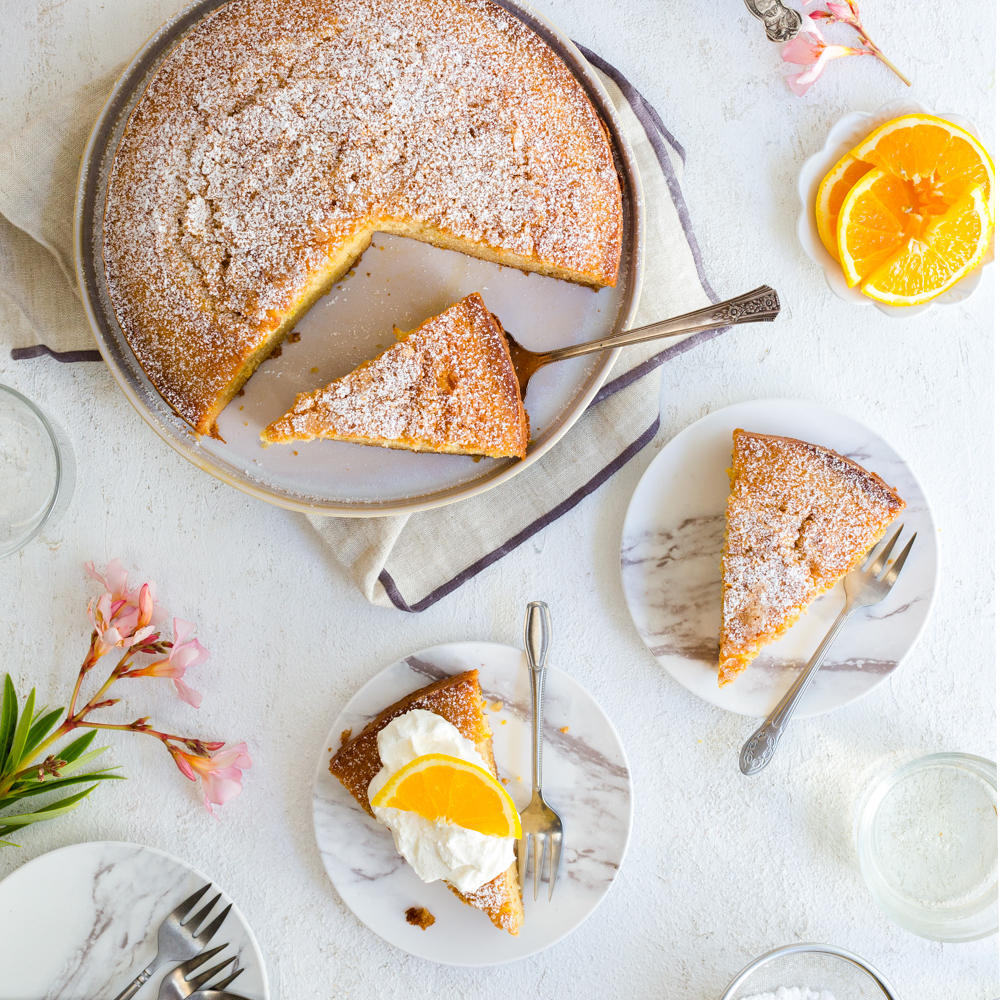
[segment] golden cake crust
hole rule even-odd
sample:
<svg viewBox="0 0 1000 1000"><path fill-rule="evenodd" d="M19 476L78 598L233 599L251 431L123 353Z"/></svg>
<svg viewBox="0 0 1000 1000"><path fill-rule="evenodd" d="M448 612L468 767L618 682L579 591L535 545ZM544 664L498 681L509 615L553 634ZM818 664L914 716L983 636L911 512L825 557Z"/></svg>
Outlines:
<svg viewBox="0 0 1000 1000"><path fill-rule="evenodd" d="M880 477L834 451L792 438L752 433L738 428L733 435L733 467L729 470L731 489L726 512L726 538L722 561L723 584L719 666L719 686L728 683L750 663L762 646L778 638L800 617L808 605L860 562L906 504Z"/></svg>
<svg viewBox="0 0 1000 1000"><path fill-rule="evenodd" d="M298 395L291 410L260 432L265 444L322 438L417 451L499 457L525 457L528 439L528 425L505 334L476 292L407 334L396 333L401 342L322 389Z"/></svg>
<svg viewBox="0 0 1000 1000"><path fill-rule="evenodd" d="M395 233L512 266L599 287L615 284L622 237L621 193L605 128L579 83L552 50L521 21L487 0L232 0L189 32L165 58L130 117L111 168L104 224L104 255L109 292L120 325L139 362L161 395L200 433L212 433L219 412L308 307L351 267L376 231Z"/></svg>
<svg viewBox="0 0 1000 1000"><path fill-rule="evenodd" d="M498 777L492 746L492 734L482 708L483 702L477 669L438 680L408 695L386 708L355 737L347 741L331 758L330 769L369 814L375 817L368 798L368 785L382 767L377 744L378 733L394 719L414 709L424 709L442 716L475 744L477 751L486 762L494 776ZM465 903L484 911L496 927L517 936L523 923L524 915L515 861L509 869L473 893L465 894L449 885L450 889Z"/></svg>

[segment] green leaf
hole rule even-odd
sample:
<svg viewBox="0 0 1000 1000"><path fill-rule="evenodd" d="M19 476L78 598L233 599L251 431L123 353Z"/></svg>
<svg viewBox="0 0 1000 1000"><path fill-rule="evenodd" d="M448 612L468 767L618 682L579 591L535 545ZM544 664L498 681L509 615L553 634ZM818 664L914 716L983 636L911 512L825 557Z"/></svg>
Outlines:
<svg viewBox="0 0 1000 1000"><path fill-rule="evenodd" d="M95 782L91 787L73 795L55 801L33 812L3 817L0 821L0 838L12 831L39 821L49 820L73 810L98 786Z"/></svg>
<svg viewBox="0 0 1000 1000"><path fill-rule="evenodd" d="M32 688L14 733L7 764L7 772L20 770L20 764L33 717L35 697L35 690Z"/></svg>
<svg viewBox="0 0 1000 1000"><path fill-rule="evenodd" d="M68 762L66 766L60 770L60 777L67 775L78 770L107 751L110 748L106 746L97 749L78 757L74 761ZM106 770L109 768L102 768L99 770Z"/></svg>
<svg viewBox="0 0 1000 1000"><path fill-rule="evenodd" d="M17 721L17 695L9 673L5 677L3 701L0 710L0 775L4 774L8 755L13 738L14 731Z"/></svg>
<svg viewBox="0 0 1000 1000"><path fill-rule="evenodd" d="M21 787L17 787L0 801L0 809L5 808L24 798L49 792L74 784L84 783L90 781L113 780L127 780L124 775L120 775L108 773L113 769L109 768L66 777L54 778L40 782L36 781L30 781ZM6 817L0 817L0 823L6 822Z"/></svg>
<svg viewBox="0 0 1000 1000"><path fill-rule="evenodd" d="M58 708L39 718L36 715L36 720L30 728L23 753L24 756L30 759L35 749L49 733L62 714L62 708Z"/></svg>
<svg viewBox="0 0 1000 1000"><path fill-rule="evenodd" d="M60 750L55 752L58 757L68 763L77 760L95 738L98 730L92 729L82 736L81 736Z"/></svg>

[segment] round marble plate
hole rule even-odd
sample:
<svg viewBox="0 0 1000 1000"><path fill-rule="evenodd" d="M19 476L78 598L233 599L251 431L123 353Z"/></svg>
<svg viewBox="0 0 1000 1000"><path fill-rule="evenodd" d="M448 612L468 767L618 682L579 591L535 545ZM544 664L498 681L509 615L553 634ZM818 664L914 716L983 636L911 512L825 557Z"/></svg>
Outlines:
<svg viewBox="0 0 1000 1000"><path fill-rule="evenodd" d="M478 668L485 701L502 704L500 711L487 710L499 773L519 810L530 801L531 775L528 671L522 650L482 641L438 645L407 657L380 672L353 697L335 721L320 755L314 787L314 823L318 847L332 883L359 919L388 942L417 957L454 966L489 966L523 958L549 947L583 923L608 891L625 855L632 823L632 790L625 752L611 723L597 703L569 675L554 667L548 667L545 701L544 787L547 801L562 817L564 836L559 875L551 903L543 880L537 903L532 898L530 869L526 881L524 926L518 938L495 928L484 914L462 904L442 882L424 884L396 852L390 832L370 817L327 769L332 750L340 746L343 731L357 732L386 706L440 678ZM426 932L405 922L406 909L425 906L437 920Z"/></svg>
<svg viewBox="0 0 1000 1000"><path fill-rule="evenodd" d="M182 901L211 879L182 861L156 849L120 842L89 842L69 846L47 853L21 866L0 883L0 1000L91 1000L116 996L156 956L157 929L164 918ZM252 931L235 904L210 945L230 944L208 967L237 954L244 970L230 988L251 1000L269 1000L264 962ZM155 1000L161 981L176 964L163 965L136 994L136 1000ZM212 914L231 901L224 891ZM202 906L222 889L217 886L202 900Z"/></svg>
<svg viewBox="0 0 1000 1000"><path fill-rule="evenodd" d="M895 587L880 605L856 612L830 652L829 659L801 700L795 717L807 717L840 708L867 693L897 668L918 639L930 612L938 576L938 531L923 490L905 461L877 434L851 418L818 403L803 400L773 399L741 403L715 411L686 428L669 442L646 470L630 502L623 531L621 562L626 601L639 634L663 667L684 687L714 705L744 715L763 717L769 713L819 644L846 600L842 582L812 603L808 611L780 640L767 646L737 679L720 690L717 683L718 641L721 592L720 563L732 451L732 431L737 428L798 438L839 452L881 476L908 504L899 520L919 536Z"/></svg>

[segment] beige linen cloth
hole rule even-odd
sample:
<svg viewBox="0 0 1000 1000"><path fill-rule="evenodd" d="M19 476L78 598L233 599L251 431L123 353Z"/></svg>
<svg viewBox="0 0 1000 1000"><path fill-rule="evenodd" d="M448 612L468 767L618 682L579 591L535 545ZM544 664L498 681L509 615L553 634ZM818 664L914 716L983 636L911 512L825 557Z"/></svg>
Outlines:
<svg viewBox="0 0 1000 1000"><path fill-rule="evenodd" d="M655 343L625 349L590 408L556 446L519 476L476 497L431 511L366 519L332 518L309 515L308 520L370 602L407 611L420 611L441 599L577 504L649 443L659 427L659 364L722 330L696 335L664 351ZM0 144L0 326L14 360L37 364L101 362L79 299L73 259L73 208L79 161L94 122L120 70L99 77L31 122L23 131ZM594 54L584 50L610 94L636 158L642 180L646 212L645 275L635 326L698 309L717 299L706 280L679 184L685 153L644 98L617 71Z"/></svg>

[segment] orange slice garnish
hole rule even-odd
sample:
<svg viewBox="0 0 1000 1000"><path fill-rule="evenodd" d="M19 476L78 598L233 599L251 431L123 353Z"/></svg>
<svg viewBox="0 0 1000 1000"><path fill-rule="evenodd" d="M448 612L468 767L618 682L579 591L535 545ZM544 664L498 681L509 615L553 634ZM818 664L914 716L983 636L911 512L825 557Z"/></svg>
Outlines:
<svg viewBox="0 0 1000 1000"><path fill-rule="evenodd" d="M371 800L372 808L385 807L415 812L431 822L444 821L491 836L521 838L521 825L515 805L500 783L487 770L453 756L441 754L428 754L416 758L394 774Z"/></svg>
<svg viewBox="0 0 1000 1000"><path fill-rule="evenodd" d="M943 214L938 216L925 228L921 237L910 238L898 252L867 276L860 290L875 300L895 306L918 305L928 302L955 284L980 264L988 251L993 224L987 207L985 190L982 185L976 185Z"/></svg>
<svg viewBox="0 0 1000 1000"><path fill-rule="evenodd" d="M848 153L838 161L822 180L817 195L815 210L819 233L825 247L835 259L840 259L837 247L837 223L840 210L847 195L854 185L872 168L870 164L856 158L853 153Z"/></svg>

